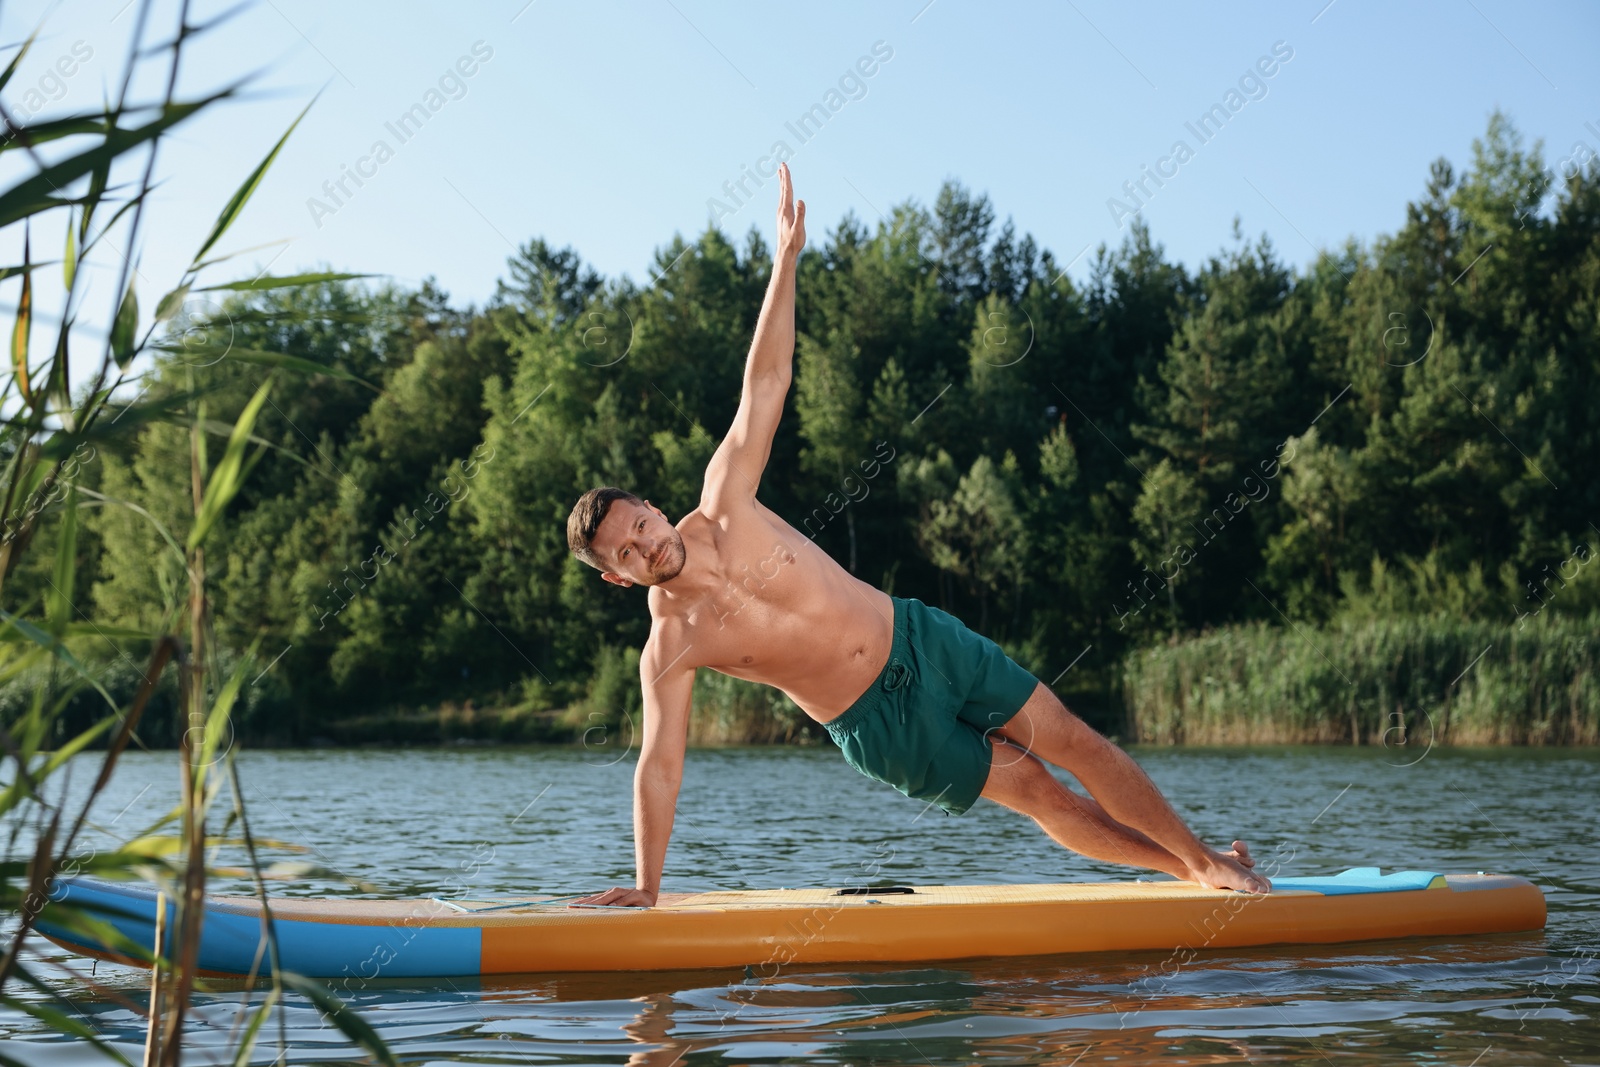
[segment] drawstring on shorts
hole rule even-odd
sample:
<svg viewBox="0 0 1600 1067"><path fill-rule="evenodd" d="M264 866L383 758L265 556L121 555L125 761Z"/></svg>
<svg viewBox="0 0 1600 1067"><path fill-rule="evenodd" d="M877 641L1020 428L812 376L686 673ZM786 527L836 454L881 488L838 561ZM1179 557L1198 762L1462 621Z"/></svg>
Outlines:
<svg viewBox="0 0 1600 1067"><path fill-rule="evenodd" d="M891 691L901 688L910 679L910 671L908 666L898 660L892 660L888 667L887 674L883 684L884 691ZM906 713L903 701L899 710L899 721L903 726L906 722Z"/></svg>

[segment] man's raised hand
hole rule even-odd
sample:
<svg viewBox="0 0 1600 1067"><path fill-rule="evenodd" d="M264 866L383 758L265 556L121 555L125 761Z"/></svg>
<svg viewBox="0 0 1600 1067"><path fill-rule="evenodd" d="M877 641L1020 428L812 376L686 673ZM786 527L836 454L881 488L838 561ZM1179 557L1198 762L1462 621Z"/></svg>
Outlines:
<svg viewBox="0 0 1600 1067"><path fill-rule="evenodd" d="M778 252L796 257L805 244L805 204L803 200L795 201L793 197L792 178L786 163L780 163L779 170L780 189L777 218Z"/></svg>

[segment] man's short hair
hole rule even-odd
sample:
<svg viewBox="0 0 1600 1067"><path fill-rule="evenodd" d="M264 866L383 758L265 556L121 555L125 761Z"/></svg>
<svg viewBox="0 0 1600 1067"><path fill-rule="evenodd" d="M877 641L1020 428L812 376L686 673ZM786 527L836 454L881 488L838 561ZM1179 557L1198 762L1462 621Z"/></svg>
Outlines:
<svg viewBox="0 0 1600 1067"><path fill-rule="evenodd" d="M645 502L631 492L616 487L606 486L591 489L581 496L570 513L567 522L567 538L570 551L584 563L603 571L611 568L591 549L592 542L611 505L619 499L641 505Z"/></svg>

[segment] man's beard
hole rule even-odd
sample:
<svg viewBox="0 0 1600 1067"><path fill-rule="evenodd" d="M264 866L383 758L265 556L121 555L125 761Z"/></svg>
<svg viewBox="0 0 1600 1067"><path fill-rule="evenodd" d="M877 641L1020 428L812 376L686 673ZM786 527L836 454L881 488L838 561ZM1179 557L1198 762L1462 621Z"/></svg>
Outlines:
<svg viewBox="0 0 1600 1067"><path fill-rule="evenodd" d="M686 556L684 545L681 536L670 543L661 551L660 561L651 568L651 584L659 584L677 577L684 565Z"/></svg>

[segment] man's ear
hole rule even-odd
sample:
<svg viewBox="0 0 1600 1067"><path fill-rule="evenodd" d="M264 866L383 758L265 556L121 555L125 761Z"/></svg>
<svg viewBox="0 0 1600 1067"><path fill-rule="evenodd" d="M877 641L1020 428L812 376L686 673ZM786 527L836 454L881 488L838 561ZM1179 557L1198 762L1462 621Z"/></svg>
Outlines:
<svg viewBox="0 0 1600 1067"><path fill-rule="evenodd" d="M649 499L645 499L644 504L663 518L666 519L665 514L657 507L650 503Z"/></svg>
<svg viewBox="0 0 1600 1067"><path fill-rule="evenodd" d="M610 571L603 571L601 577L607 582L618 585L624 588L629 588L633 584L632 580Z"/></svg>

